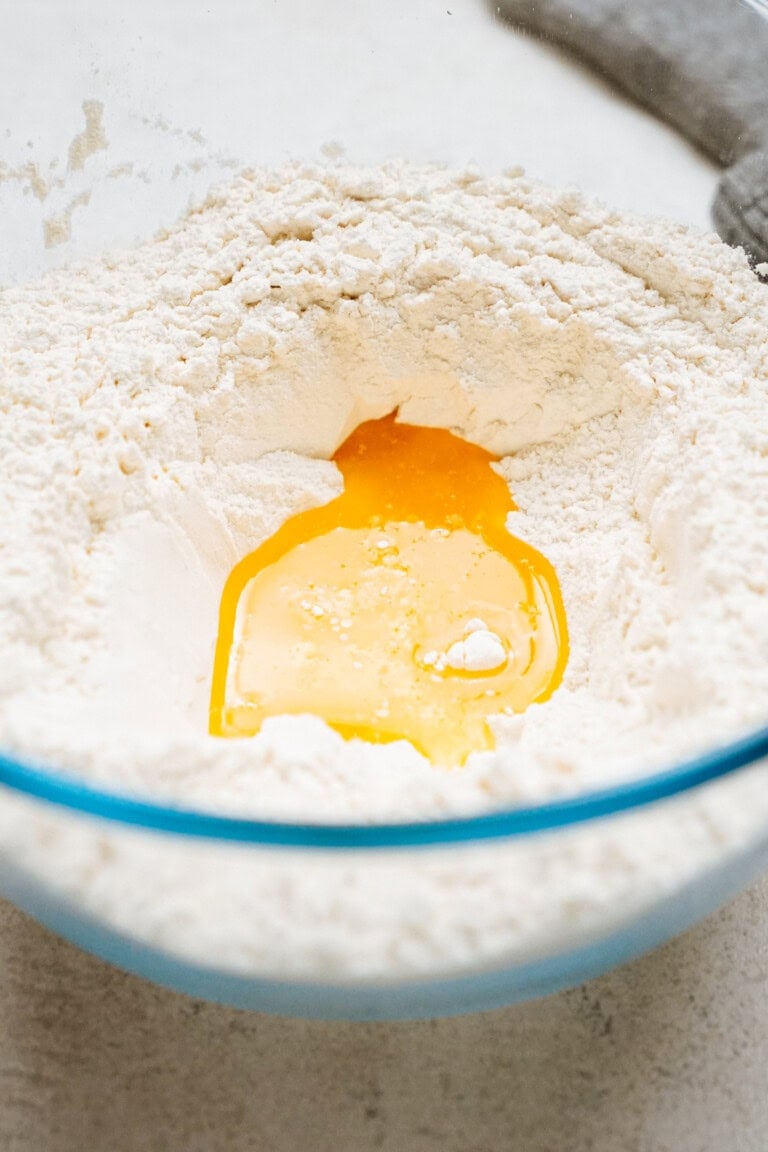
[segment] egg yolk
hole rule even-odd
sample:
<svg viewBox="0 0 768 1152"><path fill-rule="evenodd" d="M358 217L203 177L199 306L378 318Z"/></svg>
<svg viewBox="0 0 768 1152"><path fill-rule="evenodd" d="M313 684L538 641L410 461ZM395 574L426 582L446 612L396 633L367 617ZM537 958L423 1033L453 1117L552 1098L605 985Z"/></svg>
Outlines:
<svg viewBox="0 0 768 1152"><path fill-rule="evenodd" d="M556 573L544 556L506 531L505 518L515 506L506 483L491 467L496 456L444 430L397 423L394 415L360 424L333 456L344 478L344 493L325 506L296 515L234 568L223 591L211 697L210 732L224 737L256 734L267 716L312 713L343 735L380 743L405 738L435 764L461 765L470 753L495 746L487 717L502 712L520 713L532 702L545 700L559 685L567 659L567 626Z"/></svg>

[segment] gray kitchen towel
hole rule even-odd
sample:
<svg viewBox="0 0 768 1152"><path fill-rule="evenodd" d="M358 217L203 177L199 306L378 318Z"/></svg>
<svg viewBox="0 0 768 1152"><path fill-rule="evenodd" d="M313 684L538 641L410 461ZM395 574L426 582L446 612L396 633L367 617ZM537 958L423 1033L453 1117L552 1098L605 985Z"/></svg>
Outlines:
<svg viewBox="0 0 768 1152"><path fill-rule="evenodd" d="M768 261L768 21L740 0L495 0L492 7L509 22L557 42L649 110L681 131L706 154L727 169L720 182L712 209L716 229L727 243L742 246L756 263Z"/></svg>

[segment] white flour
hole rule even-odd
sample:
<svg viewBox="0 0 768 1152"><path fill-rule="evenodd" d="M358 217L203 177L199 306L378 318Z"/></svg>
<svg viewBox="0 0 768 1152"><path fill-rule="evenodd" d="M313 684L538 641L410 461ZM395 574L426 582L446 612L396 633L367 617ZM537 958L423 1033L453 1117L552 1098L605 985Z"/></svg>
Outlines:
<svg viewBox="0 0 768 1152"><path fill-rule="evenodd" d="M768 298L740 252L671 224L617 215L578 196L532 184L515 173L497 179L393 166L364 172L342 167L245 174L151 244L1 295L0 344L3 354L0 504L0 743L10 751L117 788L244 814L361 821L470 811L579 788L654 767L763 723L768 697ZM340 477L328 458L356 425L398 407L405 421L447 427L505 457L500 466L519 507L508 527L546 554L558 571L571 632L571 656L562 686L548 702L496 723L497 748L451 773L430 765L409 746L346 743L313 717L274 719L255 739L221 741L207 735L207 702L220 592L231 566L296 511L325 502L340 491ZM585 849L581 871L550 898L555 922L575 882L604 909L612 864ZM541 933L541 903L532 898L504 948ZM170 863L160 904L172 910L190 872ZM299 869L293 882L302 922L322 916ZM458 956L438 918L423 955ZM666 843L632 875L635 889L670 852ZM122 894L124 926L138 931L142 916ZM433 910L446 898L442 880L422 897ZM251 888L248 907L261 923L274 896L255 903ZM284 941L286 956L301 946L278 916ZM94 885L109 905L106 864ZM168 922L147 935L175 944ZM93 862L71 884L82 896ZM341 915L337 940L352 939ZM488 886L488 908L500 894Z"/></svg>

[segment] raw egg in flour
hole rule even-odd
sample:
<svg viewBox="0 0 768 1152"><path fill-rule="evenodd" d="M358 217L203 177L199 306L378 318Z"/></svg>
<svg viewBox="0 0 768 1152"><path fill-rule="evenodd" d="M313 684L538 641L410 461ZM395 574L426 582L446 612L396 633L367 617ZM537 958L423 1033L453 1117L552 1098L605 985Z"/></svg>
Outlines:
<svg viewBox="0 0 768 1152"><path fill-rule="evenodd" d="M221 736L254 735L268 716L314 713L344 736L379 742L407 739L436 765L460 765L471 752L494 747L488 718L503 711L520 713L532 702L545 700L560 683L567 658L567 627L555 570L541 554L506 531L505 518L515 507L506 483L493 469L494 455L444 430L398 423L394 415L360 424L333 456L344 478L344 493L323 507L296 515L234 568L223 591L212 687L210 731Z"/></svg>

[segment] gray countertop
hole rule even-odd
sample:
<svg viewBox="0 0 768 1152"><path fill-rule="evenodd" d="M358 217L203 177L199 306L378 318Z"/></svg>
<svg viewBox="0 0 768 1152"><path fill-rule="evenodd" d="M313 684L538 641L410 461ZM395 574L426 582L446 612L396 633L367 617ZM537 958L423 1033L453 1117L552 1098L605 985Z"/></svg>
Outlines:
<svg viewBox="0 0 768 1152"><path fill-rule="evenodd" d="M544 1000L486 1014L417 1023L373 1024L307 1022L240 1012L178 996L109 967L59 940L7 904L0 905L0 1036L0 1147L5 1152L364 1152L734 1152L764 1152L768 1143L768 881L764 881L684 937L600 980Z"/></svg>

